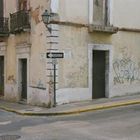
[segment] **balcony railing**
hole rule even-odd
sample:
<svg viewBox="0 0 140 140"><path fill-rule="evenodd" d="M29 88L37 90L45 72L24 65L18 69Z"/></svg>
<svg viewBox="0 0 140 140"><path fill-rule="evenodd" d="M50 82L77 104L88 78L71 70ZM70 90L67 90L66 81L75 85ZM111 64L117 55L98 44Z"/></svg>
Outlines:
<svg viewBox="0 0 140 140"><path fill-rule="evenodd" d="M15 13L11 14L10 15L10 30L12 33L19 32L23 31L27 29L30 29L29 15L29 11L22 10Z"/></svg>
<svg viewBox="0 0 140 140"><path fill-rule="evenodd" d="M8 21L9 19L8 18L0 17L0 36L7 36L9 34Z"/></svg>

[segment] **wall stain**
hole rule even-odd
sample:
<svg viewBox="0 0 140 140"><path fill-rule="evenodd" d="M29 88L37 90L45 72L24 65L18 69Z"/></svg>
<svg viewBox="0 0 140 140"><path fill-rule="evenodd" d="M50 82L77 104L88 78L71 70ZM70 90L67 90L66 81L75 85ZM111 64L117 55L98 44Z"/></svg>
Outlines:
<svg viewBox="0 0 140 140"><path fill-rule="evenodd" d="M41 88L45 87L44 86L43 82L39 79L38 84L37 82L37 87Z"/></svg>
<svg viewBox="0 0 140 140"><path fill-rule="evenodd" d="M37 9L36 7L34 11L32 7L31 10L31 15L37 25L39 23L42 21L39 19L40 11L40 6L37 7Z"/></svg>
<svg viewBox="0 0 140 140"><path fill-rule="evenodd" d="M9 79L7 80L13 83L16 83L16 81L14 77L14 75L9 75L7 79Z"/></svg>

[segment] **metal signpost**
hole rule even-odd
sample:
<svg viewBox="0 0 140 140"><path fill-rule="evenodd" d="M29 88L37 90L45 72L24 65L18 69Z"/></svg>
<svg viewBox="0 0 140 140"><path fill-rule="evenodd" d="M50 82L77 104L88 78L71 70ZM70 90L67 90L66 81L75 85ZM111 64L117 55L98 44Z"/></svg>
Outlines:
<svg viewBox="0 0 140 140"><path fill-rule="evenodd" d="M52 60L53 68L53 78L54 82L53 82L54 96L54 106L56 106L56 69L57 59L64 58L64 53L62 52L47 52L46 54L46 58L54 59Z"/></svg>

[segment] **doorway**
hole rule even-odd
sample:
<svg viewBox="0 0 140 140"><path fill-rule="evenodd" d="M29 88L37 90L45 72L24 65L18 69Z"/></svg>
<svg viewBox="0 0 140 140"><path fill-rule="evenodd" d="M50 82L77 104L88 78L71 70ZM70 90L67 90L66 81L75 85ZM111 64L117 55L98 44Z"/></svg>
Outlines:
<svg viewBox="0 0 140 140"><path fill-rule="evenodd" d="M20 89L21 93L21 100L27 100L27 59L20 59L20 66L19 64L20 68L20 80L19 80L21 84L20 88L21 90Z"/></svg>
<svg viewBox="0 0 140 140"><path fill-rule="evenodd" d="M93 50L92 53L93 53L92 58L92 64L93 62L92 67L92 99L103 98L107 97L106 96L106 73L107 67L106 69L107 65L106 63L107 61L107 57L108 59L107 54L108 54L107 51L99 50Z"/></svg>
<svg viewBox="0 0 140 140"><path fill-rule="evenodd" d="M4 96L4 56L0 56L0 96Z"/></svg>

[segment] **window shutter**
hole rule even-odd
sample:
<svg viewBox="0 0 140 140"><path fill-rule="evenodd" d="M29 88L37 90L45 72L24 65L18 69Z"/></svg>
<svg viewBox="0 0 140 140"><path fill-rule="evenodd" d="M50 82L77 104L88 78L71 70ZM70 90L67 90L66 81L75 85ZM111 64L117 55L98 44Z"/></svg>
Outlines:
<svg viewBox="0 0 140 140"><path fill-rule="evenodd" d="M106 25L107 21L107 0L93 0L93 23L96 25Z"/></svg>
<svg viewBox="0 0 140 140"><path fill-rule="evenodd" d="M3 0L0 0L0 17L3 17Z"/></svg>

